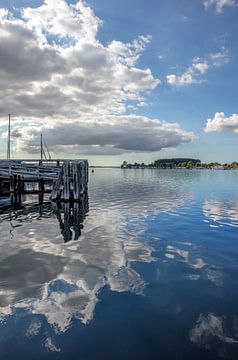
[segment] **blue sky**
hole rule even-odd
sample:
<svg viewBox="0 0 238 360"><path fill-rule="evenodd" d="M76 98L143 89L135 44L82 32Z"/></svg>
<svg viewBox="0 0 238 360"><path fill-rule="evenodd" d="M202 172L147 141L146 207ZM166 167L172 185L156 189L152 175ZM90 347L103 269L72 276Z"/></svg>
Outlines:
<svg viewBox="0 0 238 360"><path fill-rule="evenodd" d="M238 26L238 2L234 0L180 0L155 1L136 0L126 1L90 0L86 2L70 1L20 1L2 0L0 7L11 12L2 17L1 31L7 28L10 43L14 45L15 27L20 26L26 31L17 40L23 50L10 70L5 52L12 56L4 37L0 35L0 60L4 81L0 85L2 92L8 83L14 92L10 92L0 114L2 137L0 144L1 157L5 157L6 117L7 112L13 113L13 156L37 156L39 132L43 132L54 156L88 157L93 164L120 164L122 160L147 162L162 157L195 157L207 161L229 162L237 160L238 144L238 122L237 95L238 73L237 68L238 44L237 40ZM70 10L65 16L69 23L76 19L79 23L78 29L65 25L60 13L67 5ZM25 43L27 36L39 48L28 47ZM23 16L19 9L34 8L38 12L30 11ZM31 51L35 54L39 50L39 56L32 60ZM52 12L52 8L58 8L57 17ZM25 66L29 68L29 73L24 77ZM73 78L80 80L72 85ZM93 82L93 71L97 74ZM48 40L42 42L42 35ZM100 84L92 89L94 83ZM22 24L16 24L21 18ZM62 94L62 85L66 90Z"/></svg>

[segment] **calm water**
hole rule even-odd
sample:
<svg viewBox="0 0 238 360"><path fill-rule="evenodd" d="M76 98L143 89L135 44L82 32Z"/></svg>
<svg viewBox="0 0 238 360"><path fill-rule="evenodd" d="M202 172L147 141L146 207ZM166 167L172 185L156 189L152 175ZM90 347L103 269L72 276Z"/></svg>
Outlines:
<svg viewBox="0 0 238 360"><path fill-rule="evenodd" d="M97 169L90 179L89 206L86 198L81 207L56 209L49 204L37 205L34 198L25 198L25 206L20 209L12 209L7 206L7 200L1 202L0 219L0 359L56 359L99 360L208 359L238 359L238 171L143 170Z"/></svg>

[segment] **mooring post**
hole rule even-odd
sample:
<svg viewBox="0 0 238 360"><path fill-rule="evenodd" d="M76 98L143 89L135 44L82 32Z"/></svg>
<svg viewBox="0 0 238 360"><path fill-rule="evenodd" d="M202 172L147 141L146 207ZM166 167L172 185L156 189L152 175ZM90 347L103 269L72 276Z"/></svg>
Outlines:
<svg viewBox="0 0 238 360"><path fill-rule="evenodd" d="M69 201L70 195L70 162L68 161L64 161L63 166L63 200L67 202Z"/></svg>
<svg viewBox="0 0 238 360"><path fill-rule="evenodd" d="M38 188L40 193L43 193L44 191L44 179L43 178L39 178L38 183L39 184L39 188Z"/></svg>
<svg viewBox="0 0 238 360"><path fill-rule="evenodd" d="M80 164L81 170L80 174L81 172L81 191L84 192L87 190L87 175L88 177L87 170L87 162L85 161L81 161Z"/></svg>
<svg viewBox="0 0 238 360"><path fill-rule="evenodd" d="M60 193L61 189L60 189L63 177L63 168L62 166L58 175L58 177L53 186L52 192L51 195L51 200L54 201L60 200Z"/></svg>
<svg viewBox="0 0 238 360"><path fill-rule="evenodd" d="M88 181L89 177L88 179L89 169L89 165L87 160L86 163L86 188L88 191Z"/></svg>
<svg viewBox="0 0 238 360"><path fill-rule="evenodd" d="M80 188L79 171L79 165L78 161L74 161L73 163L72 161L72 169L73 187L73 201L77 201L77 203L80 199Z"/></svg>
<svg viewBox="0 0 238 360"><path fill-rule="evenodd" d="M73 201L76 201L77 197L76 182L77 184L77 167L76 165L77 163L73 161L72 164L72 174L73 190Z"/></svg>
<svg viewBox="0 0 238 360"><path fill-rule="evenodd" d="M76 166L77 170L76 184L77 192L77 201L80 201L81 196L80 181L80 164L78 161Z"/></svg>
<svg viewBox="0 0 238 360"><path fill-rule="evenodd" d="M17 186L17 175L13 175L12 179L13 178L12 182L13 180L13 188L14 202L16 205L17 201L17 193L18 195Z"/></svg>
<svg viewBox="0 0 238 360"><path fill-rule="evenodd" d="M43 205L44 199L44 193L42 192L40 192L38 196L38 201L40 205Z"/></svg>
<svg viewBox="0 0 238 360"><path fill-rule="evenodd" d="M13 178L14 177L10 176L10 193L13 193L14 191L14 185Z"/></svg>
<svg viewBox="0 0 238 360"><path fill-rule="evenodd" d="M21 192L21 177L19 174L17 177L17 190L18 196Z"/></svg>
<svg viewBox="0 0 238 360"><path fill-rule="evenodd" d="M11 204L14 204L14 189L13 178L11 175L9 181L11 182L9 183L10 191Z"/></svg>
<svg viewBox="0 0 238 360"><path fill-rule="evenodd" d="M20 190L21 194L24 194L25 190L25 184L24 180L20 178L20 182L19 187L20 185Z"/></svg>
<svg viewBox="0 0 238 360"><path fill-rule="evenodd" d="M41 177L38 179L38 183L39 197L39 204L41 204L42 206L44 199L44 181L43 177Z"/></svg>
<svg viewBox="0 0 238 360"><path fill-rule="evenodd" d="M82 167L82 163L81 160L78 164L78 177L79 185L78 183L79 188L79 192L82 193L83 189L82 182L82 169L83 171Z"/></svg>
<svg viewBox="0 0 238 360"><path fill-rule="evenodd" d="M21 177L22 176L18 175L16 177L16 189L17 201L20 205L21 201Z"/></svg>

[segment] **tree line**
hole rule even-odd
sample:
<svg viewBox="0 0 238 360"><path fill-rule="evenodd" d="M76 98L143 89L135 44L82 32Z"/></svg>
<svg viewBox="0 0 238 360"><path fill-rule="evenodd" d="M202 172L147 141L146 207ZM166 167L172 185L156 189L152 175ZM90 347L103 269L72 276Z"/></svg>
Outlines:
<svg viewBox="0 0 238 360"><path fill-rule="evenodd" d="M218 162L202 163L200 159L186 158L171 158L169 159L161 159L155 160L155 161L148 164L135 162L136 163L127 163L127 161L125 161L121 164L121 168L127 169L152 168L150 169L159 168L165 169L182 168L190 169L194 168L215 169L238 169L238 162L235 162L222 164Z"/></svg>

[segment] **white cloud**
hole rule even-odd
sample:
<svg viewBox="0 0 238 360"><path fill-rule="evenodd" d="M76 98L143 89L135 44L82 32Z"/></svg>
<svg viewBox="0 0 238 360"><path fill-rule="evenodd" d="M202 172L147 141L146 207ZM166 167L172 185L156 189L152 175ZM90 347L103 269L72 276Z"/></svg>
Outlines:
<svg viewBox="0 0 238 360"><path fill-rule="evenodd" d="M8 15L9 14L7 9L3 8L0 8L0 19L6 19Z"/></svg>
<svg viewBox="0 0 238 360"><path fill-rule="evenodd" d="M18 151L22 151L30 153L38 152L40 131L46 134L48 144L51 149L60 153L67 151L71 152L87 154L119 154L129 152L158 151L165 148L177 146L177 145L190 142L196 139L195 135L191 132L184 131L177 123L169 123L158 119L152 120L146 117L132 115L122 116L106 116L102 118L85 123L84 121L66 122L61 122L57 124L45 125L41 127L33 127L21 130L15 128Z"/></svg>
<svg viewBox="0 0 238 360"><path fill-rule="evenodd" d="M98 29L102 22L93 12L90 7L88 7L84 1L79 1L74 5L68 5L65 0L45 0L42 6L35 8L26 8L22 10L22 16L29 28L34 31L41 31L41 34L44 33L52 35L57 35L61 38L67 37L78 41L82 40L84 41L95 42Z"/></svg>
<svg viewBox="0 0 238 360"><path fill-rule="evenodd" d="M205 62L200 62L202 63L195 63L192 65L194 69L195 69L201 73L202 74L203 74L209 69L209 65Z"/></svg>
<svg viewBox="0 0 238 360"><path fill-rule="evenodd" d="M215 53L212 53L202 58L197 57L193 59L192 63L181 75L171 74L167 75L166 79L167 79L168 84L173 85L180 86L194 84L203 82L204 80L200 78L202 74L203 75L210 69L215 68L221 66L229 61L229 55L227 50L223 46L220 51Z"/></svg>
<svg viewBox="0 0 238 360"><path fill-rule="evenodd" d="M211 6L215 6L216 10L218 13L222 13L224 9L224 7L229 6L234 6L236 5L236 1L234 0L204 0L204 3L205 9L209 8Z"/></svg>
<svg viewBox="0 0 238 360"><path fill-rule="evenodd" d="M223 65L229 62L229 55L228 50L224 47L222 47L220 51L215 53L210 54L210 56L211 62L214 67L218 67Z"/></svg>
<svg viewBox="0 0 238 360"><path fill-rule="evenodd" d="M207 119L206 127L205 128L205 132L212 132L217 131L215 132L228 131L234 131L238 133L238 114L234 114L230 116L226 116L223 112L216 112L213 119Z"/></svg>
<svg viewBox="0 0 238 360"><path fill-rule="evenodd" d="M197 82L194 78L193 74L193 70L191 67L187 69L182 75L178 76L174 74L167 75L167 82L171 85L185 85L192 84Z"/></svg>
<svg viewBox="0 0 238 360"><path fill-rule="evenodd" d="M2 102L0 117L3 121L10 111L18 122L18 133L20 133L19 124L25 118L24 134L28 134L17 139L17 148L25 148L30 144L29 135L33 130L31 124L35 122L36 126L43 124L52 145L67 147L72 152L80 143L87 152L116 153L124 151L146 151L173 146L193 140L194 135L180 129L178 125L132 116L123 116L126 110L135 109L146 103L146 95L160 84L160 80L154 77L149 68L140 68L137 63L151 39L149 35L141 35L130 43L125 43L115 40L106 45L101 43L97 37L102 22L85 2L81 0L71 6L64 0L45 0L42 5L36 8L21 8L21 18L16 18L5 9L1 9L0 16L0 95ZM100 134L97 141L92 140L97 138L99 129L110 133L112 139L106 134ZM64 129L65 135L64 143L61 140L61 133ZM137 136L144 141L135 140ZM31 151L35 147L32 142ZM75 137L81 140L75 141Z"/></svg>
<svg viewBox="0 0 238 360"><path fill-rule="evenodd" d="M131 43L126 44L119 41L114 40L109 44L109 48L114 55L117 56L120 61L126 65L131 66L135 65L142 53L145 49L146 45L152 40L152 36L145 36L141 35L135 40Z"/></svg>
<svg viewBox="0 0 238 360"><path fill-rule="evenodd" d="M131 44L121 44L121 48L117 47L116 52L112 42L107 46L102 45L96 38L97 32L100 22L89 8L81 1L74 6L70 6L64 1L57 2L50 0L38 8L22 10L23 19L2 20L0 24L0 94L4 104L1 111L0 115L5 116L10 110L14 112L16 116L24 116L43 117L56 115L76 118L86 114L90 117L96 115L108 113L119 113L125 111L127 101L132 100L136 102L141 99L140 93L146 91L154 89L159 83L159 79L155 79L149 69L141 69L135 66L137 60L150 40L150 37L141 36ZM64 17L62 21L62 12Z"/></svg>

